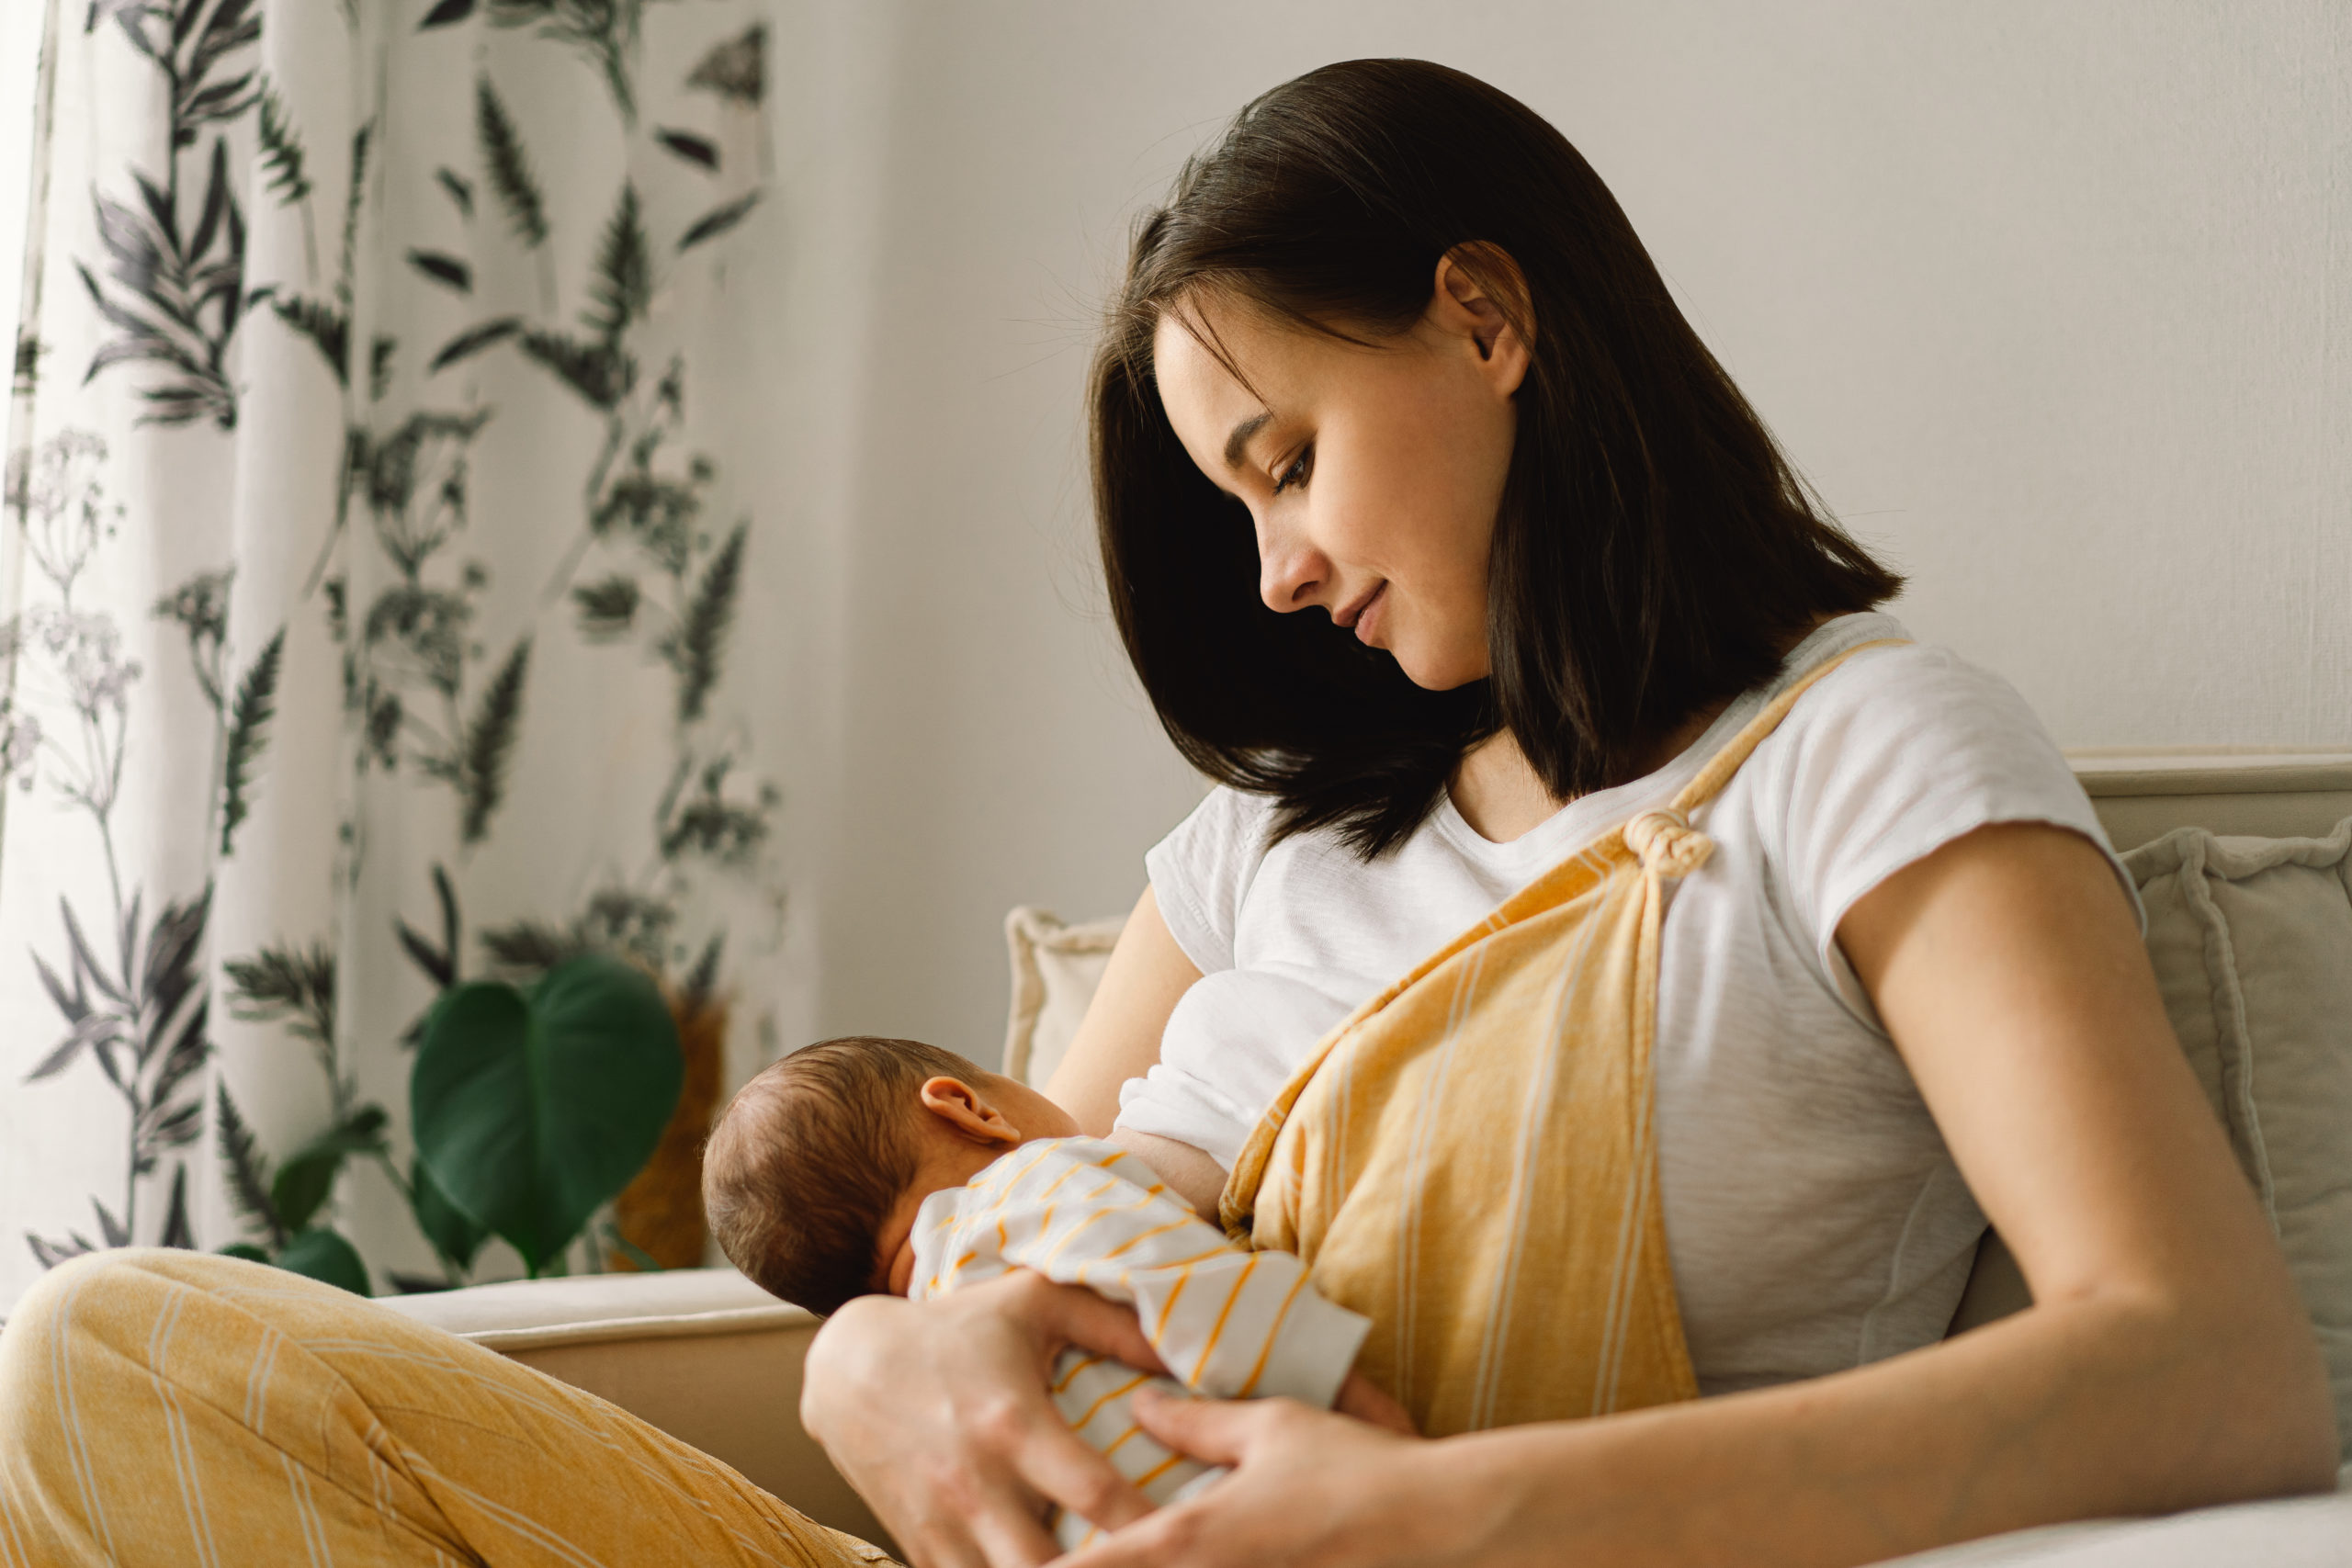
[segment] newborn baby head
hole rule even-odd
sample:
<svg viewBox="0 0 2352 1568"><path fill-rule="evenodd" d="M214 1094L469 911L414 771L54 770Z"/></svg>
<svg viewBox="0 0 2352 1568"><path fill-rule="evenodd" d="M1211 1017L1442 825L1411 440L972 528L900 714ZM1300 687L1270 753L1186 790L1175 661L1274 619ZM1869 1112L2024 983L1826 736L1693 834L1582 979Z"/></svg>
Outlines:
<svg viewBox="0 0 2352 1568"><path fill-rule="evenodd" d="M1076 1135L1080 1130L1068 1113L1027 1086L919 1041L847 1036L813 1044L783 1058L751 1079L728 1105L707 1144L703 1199L714 1235L729 1260L771 1293L821 1315L860 1294L907 1292L913 1262L912 1230L916 1211L931 1193L962 1185L1009 1150L1033 1139Z"/></svg>

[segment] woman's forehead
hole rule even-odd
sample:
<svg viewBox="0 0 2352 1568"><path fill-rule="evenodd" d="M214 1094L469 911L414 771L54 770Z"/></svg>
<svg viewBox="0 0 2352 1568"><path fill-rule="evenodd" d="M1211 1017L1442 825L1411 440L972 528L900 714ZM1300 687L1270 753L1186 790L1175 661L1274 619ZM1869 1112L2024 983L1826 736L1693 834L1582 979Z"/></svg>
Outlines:
<svg viewBox="0 0 2352 1568"><path fill-rule="evenodd" d="M1154 334L1154 371L1170 420L1189 446L1201 440L1221 447L1228 426L1263 413L1278 417L1310 401L1319 357L1339 344L1241 301L1193 298L1162 310Z"/></svg>
<svg viewBox="0 0 2352 1568"><path fill-rule="evenodd" d="M1160 399L1170 425L1197 465L1214 477L1227 466L1222 461L1229 430L1259 421L1272 406L1261 393L1266 377L1236 350L1247 346L1224 333L1212 338L1200 322L1179 320L1174 311L1163 312L1154 336L1154 371Z"/></svg>

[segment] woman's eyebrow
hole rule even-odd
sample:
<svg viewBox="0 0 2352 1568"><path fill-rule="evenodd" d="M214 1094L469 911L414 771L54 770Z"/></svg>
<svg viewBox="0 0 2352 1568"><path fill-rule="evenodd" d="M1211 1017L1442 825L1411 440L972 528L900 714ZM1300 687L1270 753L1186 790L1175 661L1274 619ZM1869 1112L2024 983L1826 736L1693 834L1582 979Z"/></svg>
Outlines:
<svg viewBox="0 0 2352 1568"><path fill-rule="evenodd" d="M1224 446L1224 460L1228 469L1239 469L1248 441L1273 418L1272 411L1266 411L1235 424Z"/></svg>

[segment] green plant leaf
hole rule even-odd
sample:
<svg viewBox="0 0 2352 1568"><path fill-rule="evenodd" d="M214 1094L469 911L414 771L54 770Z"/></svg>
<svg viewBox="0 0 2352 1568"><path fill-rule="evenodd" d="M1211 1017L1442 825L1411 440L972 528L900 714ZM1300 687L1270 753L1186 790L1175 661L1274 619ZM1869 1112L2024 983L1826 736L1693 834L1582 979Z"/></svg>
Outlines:
<svg viewBox="0 0 2352 1568"><path fill-rule="evenodd" d="M336 298L347 315L354 303L353 287L356 265L356 241L361 215L365 204L369 157L375 127L372 119L356 128L352 139L337 281L335 287Z"/></svg>
<svg viewBox="0 0 2352 1568"><path fill-rule="evenodd" d="M347 384L349 323L346 315L330 305L300 296L279 296L270 299L270 309L287 324L311 343L341 384Z"/></svg>
<svg viewBox="0 0 2352 1568"><path fill-rule="evenodd" d="M215 1129L219 1150L229 1175L229 1190L232 1205L247 1222L261 1226L273 1245L282 1246L288 1238L270 1196L270 1172L267 1160L259 1150L255 1137L244 1122L229 1094L225 1083L216 1081ZM251 1248L254 1259L266 1261L267 1257L257 1248Z"/></svg>
<svg viewBox="0 0 2352 1568"><path fill-rule="evenodd" d="M462 1270L469 1269L489 1232L449 1200L435 1180L428 1167L420 1158L411 1163L412 1210L421 1230L442 1256Z"/></svg>
<svg viewBox="0 0 2352 1568"><path fill-rule="evenodd" d="M461 825L462 840L468 844L477 843L487 834L489 819L503 798L507 764L519 727L523 690L531 645L527 637L518 641L483 694L476 716L467 731L458 763L458 778L464 803Z"/></svg>
<svg viewBox="0 0 2352 1568"><path fill-rule="evenodd" d="M284 943L266 945L247 958L224 960L222 971L231 983L232 1015L243 1021L285 1021L296 1035L319 1045L334 1040L337 962L334 950L322 940L314 940L305 948Z"/></svg>
<svg viewBox="0 0 2352 1568"><path fill-rule="evenodd" d="M459 211L461 218L470 221L474 209L474 196L472 184L444 164L435 171L435 179Z"/></svg>
<svg viewBox="0 0 2352 1568"><path fill-rule="evenodd" d="M655 140L675 155L707 171L717 171L720 162L719 149L709 139L695 133L673 128L663 127L656 129Z"/></svg>
<svg viewBox="0 0 2352 1568"><path fill-rule="evenodd" d="M739 36L717 45L707 53L686 79L687 87L704 90L746 107L756 107L763 97L765 27L755 24Z"/></svg>
<svg viewBox="0 0 2352 1568"><path fill-rule="evenodd" d="M271 1187L272 1205L287 1231L301 1233L324 1203L345 1160L353 1155L371 1155L383 1150L388 1115L381 1106L365 1104L340 1124L317 1136L281 1162Z"/></svg>
<svg viewBox="0 0 2352 1568"><path fill-rule="evenodd" d="M412 1115L419 1157L451 1202L514 1246L535 1275L558 1258L596 1211L637 1174L658 1143L683 1085L683 1063L673 1022L654 981L639 969L601 953L568 959L526 993L502 982L472 982L446 992L429 1017L411 1081Z"/></svg>
<svg viewBox="0 0 2352 1568"><path fill-rule="evenodd" d="M277 194L282 206L305 201L313 188L306 172L306 152L277 85L265 78L259 90L257 130L268 187Z"/></svg>
<svg viewBox="0 0 2352 1568"><path fill-rule="evenodd" d="M533 249L547 243L549 232L543 198L519 132L486 74L477 79L476 131L491 186L504 209L515 234Z"/></svg>
<svg viewBox="0 0 2352 1568"><path fill-rule="evenodd" d="M165 1247L193 1250L195 1247L192 1224L187 1208L187 1168L185 1163L175 1167L167 1210L166 1222L159 1242Z"/></svg>
<svg viewBox="0 0 2352 1568"><path fill-rule="evenodd" d="M718 678L724 640L732 619L749 526L740 523L707 566L700 584L676 635L672 658L678 675L678 719L683 725L702 718L708 695Z"/></svg>
<svg viewBox="0 0 2352 1568"><path fill-rule="evenodd" d="M330 1227L318 1227L297 1234L275 1260L278 1268L336 1286L363 1297L371 1294L368 1273L362 1259L350 1243Z"/></svg>
<svg viewBox="0 0 2352 1568"><path fill-rule="evenodd" d="M428 373L436 373L451 365L469 357L522 331L522 323L519 318L506 317L485 322L460 333L444 345L429 363Z"/></svg>
<svg viewBox="0 0 2352 1568"><path fill-rule="evenodd" d="M226 745L222 785L220 857L232 856L234 831L250 812L254 768L266 741L266 728L275 713L275 699L287 629L281 626L248 669L236 692Z"/></svg>
<svg viewBox="0 0 2352 1568"><path fill-rule="evenodd" d="M625 181L612 215L601 237L590 286L591 305L582 315L583 324L609 344L617 343L633 322L646 316L653 288L648 240L633 183Z"/></svg>
<svg viewBox="0 0 2352 1568"><path fill-rule="evenodd" d="M677 250L682 253L729 231L743 220L761 199L762 192L755 190L747 195L712 209L689 226L677 243Z"/></svg>
<svg viewBox="0 0 2352 1568"><path fill-rule="evenodd" d="M592 641L608 641L626 637L631 630L641 596L638 581L625 574L615 574L598 582L573 587L572 595L582 634Z"/></svg>
<svg viewBox="0 0 2352 1568"><path fill-rule="evenodd" d="M411 248L406 255L410 264L419 271L459 293L471 293L471 267L464 261L443 253Z"/></svg>
<svg viewBox="0 0 2352 1568"><path fill-rule="evenodd" d="M269 1256L260 1247L248 1242L234 1242L217 1249L219 1255L267 1265L270 1261Z"/></svg>

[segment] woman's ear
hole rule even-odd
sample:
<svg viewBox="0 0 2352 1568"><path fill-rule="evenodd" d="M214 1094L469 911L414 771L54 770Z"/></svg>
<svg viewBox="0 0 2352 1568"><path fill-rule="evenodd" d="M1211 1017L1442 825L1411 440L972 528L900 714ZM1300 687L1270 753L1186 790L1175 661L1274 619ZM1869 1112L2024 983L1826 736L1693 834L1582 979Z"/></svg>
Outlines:
<svg viewBox="0 0 2352 1568"><path fill-rule="evenodd" d="M980 1144L1019 1145L1022 1133L972 1087L955 1077L941 1076L929 1078L922 1086L918 1095L924 1109L967 1139Z"/></svg>
<svg viewBox="0 0 2352 1568"><path fill-rule="evenodd" d="M1438 262L1430 312L1432 326L1466 340L1476 352L1487 378L1504 397L1516 391L1527 370L1534 328L1525 281L1516 263L1500 247L1481 241L1453 246Z"/></svg>

